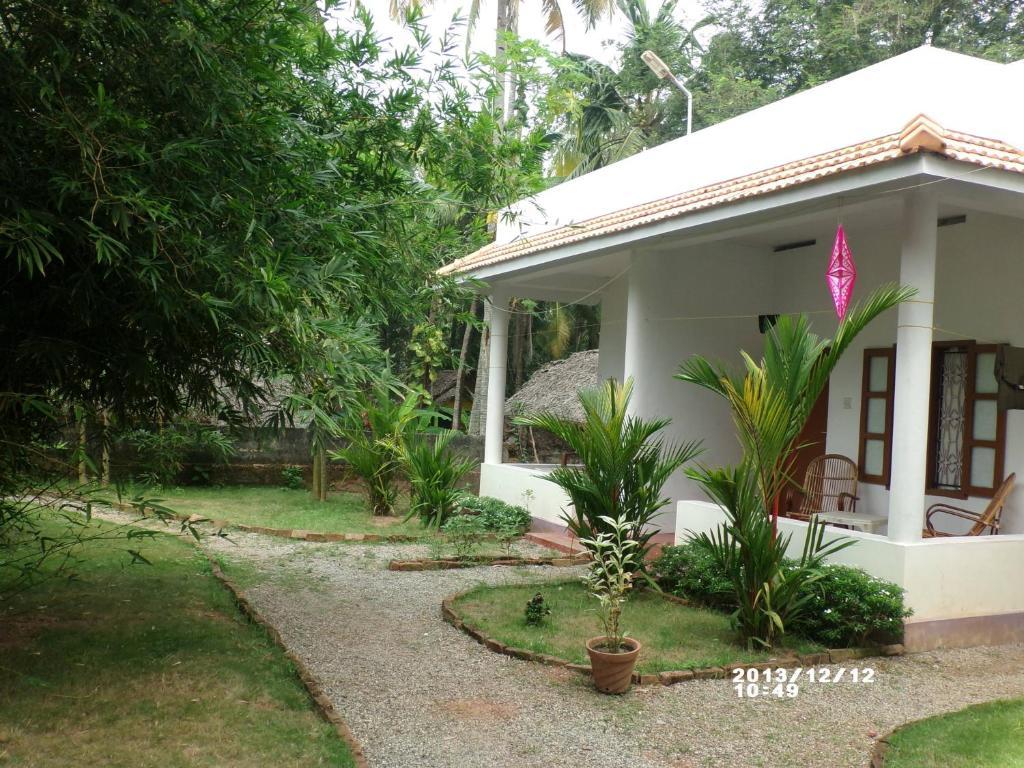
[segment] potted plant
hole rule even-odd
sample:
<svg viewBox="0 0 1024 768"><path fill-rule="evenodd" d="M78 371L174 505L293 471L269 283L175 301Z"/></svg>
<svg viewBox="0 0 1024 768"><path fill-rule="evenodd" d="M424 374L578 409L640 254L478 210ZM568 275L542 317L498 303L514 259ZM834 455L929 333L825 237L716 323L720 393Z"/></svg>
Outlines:
<svg viewBox="0 0 1024 768"><path fill-rule="evenodd" d="M617 694L626 692L631 687L633 671L642 646L637 640L626 637L620 623L623 606L639 570L640 545L628 535L633 522L623 517L617 518L603 517L602 521L610 531L601 533L594 538L583 542L592 553L593 559L585 581L588 590L597 600L604 634L586 641L586 647L591 662L592 674L596 688L601 692Z"/></svg>

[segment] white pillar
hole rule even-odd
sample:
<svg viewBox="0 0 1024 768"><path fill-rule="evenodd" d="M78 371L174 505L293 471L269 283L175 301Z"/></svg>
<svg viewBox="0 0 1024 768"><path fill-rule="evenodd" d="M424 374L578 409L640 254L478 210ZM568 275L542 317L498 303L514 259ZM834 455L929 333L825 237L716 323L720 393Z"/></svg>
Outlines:
<svg viewBox="0 0 1024 768"><path fill-rule="evenodd" d="M484 442L484 462L488 464L501 464L503 457L504 410L506 382L508 328L509 313L507 297L493 294L489 298L491 309L489 326L487 330L489 334L489 376L488 380Z"/></svg>
<svg viewBox="0 0 1024 768"><path fill-rule="evenodd" d="M937 203L933 192L927 188L910 191L904 200L900 283L917 289L917 294L899 307L898 312L890 492L888 518L888 537L897 541L913 541L921 538L925 501L927 442L928 438L937 230Z"/></svg>
<svg viewBox="0 0 1024 768"><path fill-rule="evenodd" d="M641 403L644 398L643 391L648 373L644 372L647 356L646 351L651 341L650 300L651 301L649 280L652 263L655 257L649 254L646 258L633 253L629 272L625 318L626 322L624 338L623 373L623 381L633 379L633 395L629 411L634 414L642 413Z"/></svg>

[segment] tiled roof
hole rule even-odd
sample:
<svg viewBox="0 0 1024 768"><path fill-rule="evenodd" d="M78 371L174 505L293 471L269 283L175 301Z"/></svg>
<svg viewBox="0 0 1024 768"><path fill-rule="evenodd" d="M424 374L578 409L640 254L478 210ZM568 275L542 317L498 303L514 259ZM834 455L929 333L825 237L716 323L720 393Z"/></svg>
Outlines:
<svg viewBox="0 0 1024 768"><path fill-rule="evenodd" d="M966 163L1024 174L1024 151L1006 143L948 130L920 114L900 132L653 201L550 230L502 244L492 243L439 269L439 274L459 274L581 241L634 229L701 210L763 195L893 160L913 153L928 152Z"/></svg>

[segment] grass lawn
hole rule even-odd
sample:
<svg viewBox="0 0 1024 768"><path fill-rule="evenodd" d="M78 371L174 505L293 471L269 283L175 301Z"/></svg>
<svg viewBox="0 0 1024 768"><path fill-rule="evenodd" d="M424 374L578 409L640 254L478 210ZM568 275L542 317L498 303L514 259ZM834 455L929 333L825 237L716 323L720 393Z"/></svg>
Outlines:
<svg viewBox="0 0 1024 768"><path fill-rule="evenodd" d="M587 639L602 634L595 601L578 581L543 585L479 587L456 601L456 610L469 623L505 644L589 664L584 644ZM727 616L717 612L674 604L646 591L633 594L624 609L622 623L628 635L640 641L643 646L637 665L638 672L647 673L724 665L732 663L766 661L772 654L746 651L735 643ZM540 627L528 627L523 619L526 602L538 591L542 593L551 613ZM812 643L798 642L792 647L799 653L822 650Z"/></svg>
<svg viewBox="0 0 1024 768"><path fill-rule="evenodd" d="M225 589L213 578L206 560L189 544L163 533L153 540L96 542L82 546L82 562L75 567L76 581L52 579L14 598L0 614L0 764L15 766L148 766L289 767L353 765L348 747L315 711L291 664L259 628L243 620ZM153 565L130 565L126 547L139 548Z"/></svg>
<svg viewBox="0 0 1024 768"><path fill-rule="evenodd" d="M1011 768L1024 766L1024 699L991 702L970 707L958 712L934 717L910 724L895 731L890 740L891 746L885 757L885 768L931 768L938 765L944 768Z"/></svg>
<svg viewBox="0 0 1024 768"><path fill-rule="evenodd" d="M198 514L211 519L258 526L335 533L362 533L424 535L426 531L415 518L406 523L402 516L382 518L372 516L362 494L348 491L331 492L326 502L316 502L308 491L268 486L228 486L224 487L183 487L159 489L128 489L127 499L140 492L148 498L161 499L166 506L181 514Z"/></svg>

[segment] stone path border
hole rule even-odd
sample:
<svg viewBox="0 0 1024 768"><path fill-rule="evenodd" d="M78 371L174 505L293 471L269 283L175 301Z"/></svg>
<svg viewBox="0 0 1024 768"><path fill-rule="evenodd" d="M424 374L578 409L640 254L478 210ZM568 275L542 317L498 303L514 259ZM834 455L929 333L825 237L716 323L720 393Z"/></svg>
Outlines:
<svg viewBox="0 0 1024 768"><path fill-rule="evenodd" d="M391 560L387 568L392 571L411 571L448 570L486 566L539 566L570 567L580 565L589 562L589 556L553 557L546 558L528 557L478 556L473 558L462 560L454 558L436 559L425 558L408 560Z"/></svg>
<svg viewBox="0 0 1024 768"><path fill-rule="evenodd" d="M904 649L901 643L876 647L832 649L818 653L786 656L766 662L729 664L725 666L661 672L657 674L647 674L633 673L633 684L638 685L673 685L684 681L726 678L734 669L766 669L789 668L841 663L852 660L880 656L894 656L903 655ZM453 594L442 601L441 612L444 620L493 652L519 659L563 668L590 675L591 665L574 663L562 658L507 645L483 632L466 621L454 608L455 601L469 593L472 589ZM689 606L689 601L670 595L655 593L672 602Z"/></svg>
<svg viewBox="0 0 1024 768"><path fill-rule="evenodd" d="M870 756L869 768L884 768L886 754L890 746L889 738L891 737L893 732L878 738L872 748Z"/></svg>
<svg viewBox="0 0 1024 768"><path fill-rule="evenodd" d="M356 768L369 768L362 746L344 721L323 689L320 683L311 673L298 655L289 650L285 645L279 631L265 619L245 596L241 589L224 573L216 559L206 552L200 549L207 558L214 576L228 591L241 612L245 615L247 619L261 627L295 667L298 675L320 715L334 727L339 737L345 742L353 756L353 761Z"/></svg>

